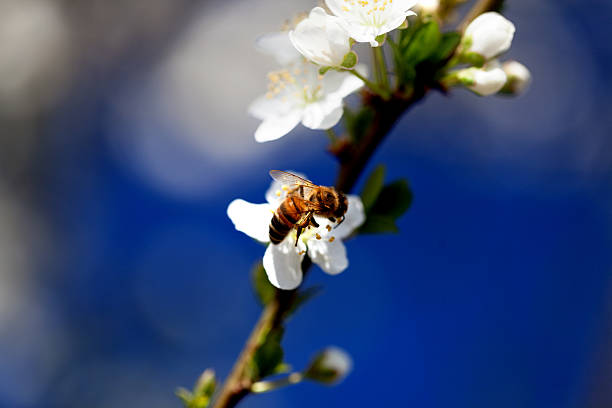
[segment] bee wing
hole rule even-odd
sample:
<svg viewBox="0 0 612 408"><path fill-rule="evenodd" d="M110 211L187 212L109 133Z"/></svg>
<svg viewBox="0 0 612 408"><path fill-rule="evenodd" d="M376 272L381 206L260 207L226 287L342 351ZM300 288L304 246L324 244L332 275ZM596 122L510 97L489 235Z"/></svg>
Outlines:
<svg viewBox="0 0 612 408"><path fill-rule="evenodd" d="M310 181L291 173L285 171L277 170L271 170L269 173L271 177L275 180L280 182L291 190L292 190L298 187L301 187L305 195L310 191L319 187L319 186L315 184ZM291 195L299 196L301 194L297 191L291 193Z"/></svg>
<svg viewBox="0 0 612 408"><path fill-rule="evenodd" d="M317 188L318 186L310 181L291 173L285 171L277 170L271 170L269 173L273 179L282 183L285 185L292 186L301 185L313 188Z"/></svg>

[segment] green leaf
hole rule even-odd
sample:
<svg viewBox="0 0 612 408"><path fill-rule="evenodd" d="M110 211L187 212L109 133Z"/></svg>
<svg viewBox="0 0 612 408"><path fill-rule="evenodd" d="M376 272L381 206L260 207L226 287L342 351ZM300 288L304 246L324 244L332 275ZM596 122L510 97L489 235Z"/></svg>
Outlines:
<svg viewBox="0 0 612 408"><path fill-rule="evenodd" d="M410 42L407 46L404 53L404 62L414 65L429 58L437 49L441 39L441 34L438 25L435 21L430 21L420 26L415 32Z"/></svg>
<svg viewBox="0 0 612 408"><path fill-rule="evenodd" d="M342 67L347 69L351 69L356 65L358 61L358 57L356 53L353 51L351 51L345 55L343 60L341 64Z"/></svg>
<svg viewBox="0 0 612 408"><path fill-rule="evenodd" d="M370 214L367 218L365 223L359 228L359 233L366 234L389 233L398 233L399 230L393 217L379 214Z"/></svg>
<svg viewBox="0 0 612 408"><path fill-rule="evenodd" d="M442 61L447 59L451 57L454 52L459 44L461 40L461 35L456 32L447 32L442 35L440 42L436 50L433 54L431 58L437 61Z"/></svg>
<svg viewBox="0 0 612 408"><path fill-rule="evenodd" d="M384 179L385 175L385 166L381 164L376 167L372 172L367 180L361 193L361 198L367 214L377 200L377 199L383 188Z"/></svg>
<svg viewBox="0 0 612 408"><path fill-rule="evenodd" d="M374 111L367 107L362 107L359 111L355 113L345 109L344 119L347 131L351 136L353 141L358 142L364 138L365 133L370 127L370 125L374 117Z"/></svg>
<svg viewBox="0 0 612 408"><path fill-rule="evenodd" d="M282 371L285 366L283 362L284 353L280 343L285 330L281 327L273 329L269 332L254 354L252 364L253 362L253 371L251 374L253 380L258 380Z"/></svg>
<svg viewBox="0 0 612 408"><path fill-rule="evenodd" d="M406 179L401 179L387 185L383 188L371 211L374 214L378 214L388 216L397 219L409 209L412 203L413 195Z"/></svg>
<svg viewBox="0 0 612 408"><path fill-rule="evenodd" d="M206 369L199 378L194 387L193 392L181 387L177 389L175 393L181 400L186 408L206 408L210 402L216 386L216 380L214 371L211 369Z"/></svg>
<svg viewBox="0 0 612 408"><path fill-rule="evenodd" d="M262 263L260 262L253 267L251 275L252 279L252 283L254 291L261 305L264 306L274 299L276 293L276 289L269 281Z"/></svg>

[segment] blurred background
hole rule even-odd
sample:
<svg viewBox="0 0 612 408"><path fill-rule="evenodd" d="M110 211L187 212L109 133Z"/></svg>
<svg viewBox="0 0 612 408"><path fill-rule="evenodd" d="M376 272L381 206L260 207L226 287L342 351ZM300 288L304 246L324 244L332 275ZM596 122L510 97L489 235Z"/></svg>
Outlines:
<svg viewBox="0 0 612 408"><path fill-rule="evenodd" d="M265 73L276 65L253 49L256 36L279 29L285 20L315 4L303 1L87 0L0 0L0 407L180 407L173 393L176 386L190 387L204 368L212 367L225 377L259 313L249 282L249 269L263 255L263 247L235 230L224 211L234 197L263 203L269 168L295 169L321 184L333 184L337 163L326 152L327 136L300 128L277 142L260 145L252 137L258 122L246 115L247 104L266 89ZM535 79L528 93L519 98L479 98L461 89L446 97L434 93L405 117L369 164L387 163L389 179L408 177L415 192L413 208L401 219L399 235L365 236L347 243L351 268L335 278L314 269L306 284L323 284L326 289L290 322L284 342L287 362L301 369L315 351L330 344L344 348L354 357L354 371L336 388L307 384L244 400L244 407L381 406L447 407L612 407L612 205L612 76L612 3L605 0L509 0L506 15L518 26L514 44L508 56L528 65Z"/></svg>

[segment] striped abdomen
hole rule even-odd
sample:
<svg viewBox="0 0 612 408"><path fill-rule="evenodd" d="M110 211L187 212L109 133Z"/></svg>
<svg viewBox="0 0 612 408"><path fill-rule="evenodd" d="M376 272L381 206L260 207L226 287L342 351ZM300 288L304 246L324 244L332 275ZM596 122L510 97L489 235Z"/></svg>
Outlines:
<svg viewBox="0 0 612 408"><path fill-rule="evenodd" d="M269 236L272 244L279 244L289 233L299 219L301 212L296 205L292 197L287 197L280 205L275 212L270 223L269 230Z"/></svg>

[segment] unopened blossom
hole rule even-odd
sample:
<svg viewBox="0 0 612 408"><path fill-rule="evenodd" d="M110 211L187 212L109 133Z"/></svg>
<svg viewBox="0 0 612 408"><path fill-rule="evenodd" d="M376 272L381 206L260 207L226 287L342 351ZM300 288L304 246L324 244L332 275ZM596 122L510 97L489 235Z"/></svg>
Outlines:
<svg viewBox="0 0 612 408"><path fill-rule="evenodd" d="M474 67L462 70L457 73L457 77L461 83L476 93L482 96L487 96L499 92L505 84L507 80L506 74L496 61L495 61L482 68L476 68Z"/></svg>
<svg viewBox="0 0 612 408"><path fill-rule="evenodd" d="M425 14L432 14L436 13L438 9L440 4L440 0L418 0L417 2L416 9L422 13Z"/></svg>
<svg viewBox="0 0 612 408"><path fill-rule="evenodd" d="M320 7L313 8L308 17L298 23L294 30L289 31L289 37L293 45L304 57L313 62L322 66L329 67L340 67L342 64L346 55L351 51L351 46L349 36L340 23L340 19L326 13L324 9Z"/></svg>
<svg viewBox="0 0 612 408"><path fill-rule="evenodd" d="M347 195L348 207L344 220L339 226L323 217L314 216L319 227L309 227L303 231L296 245L296 232L294 228L283 241L277 245L269 244L263 258L263 265L269 280L276 288L287 290L294 289L299 286L302 280L302 273L301 264L305 254L326 273L334 275L343 271L349 266L345 247L342 240L348 236L365 221L364 208L359 196ZM232 201L228 207L227 212L236 229L257 240L264 243L269 243L269 226L274 212L286 196L287 186L283 186L280 182L274 181L266 194L267 203L255 204L239 199Z"/></svg>
<svg viewBox="0 0 612 408"><path fill-rule="evenodd" d="M309 379L331 385L344 379L352 368L352 358L343 350L334 346L330 346L319 353L311 362L309 366L304 372L304 376Z"/></svg>
<svg viewBox="0 0 612 408"><path fill-rule="evenodd" d="M527 88L531 80L531 74L528 68L519 62L512 60L511 61L507 61L502 64L502 68L507 76L507 81L503 89L504 92L515 94L522 94Z"/></svg>
<svg viewBox="0 0 612 408"><path fill-rule="evenodd" d="M406 17L415 14L411 9L417 4L417 0L326 0L325 3L334 15L340 18L340 23L353 39L358 42L369 42L371 46L376 47L380 45L376 38L393 30L399 27L406 21Z"/></svg>
<svg viewBox="0 0 612 408"><path fill-rule="evenodd" d="M288 133L301 122L306 127L312 129L329 129L338 123L343 113L343 99L363 86L363 81L347 72L329 71L324 75L320 75L317 67L300 57L297 61L283 68L268 74L268 90L266 94L256 99L248 109L249 114L262 121L255 133L255 141L262 142L275 140ZM358 71L363 71L363 67L357 67Z"/></svg>
<svg viewBox="0 0 612 408"><path fill-rule="evenodd" d="M487 12L480 15L469 24L464 33L463 43L465 48L464 52L469 52L479 54L486 60L493 58L506 51L510 48L515 31L515 25L497 12Z"/></svg>

